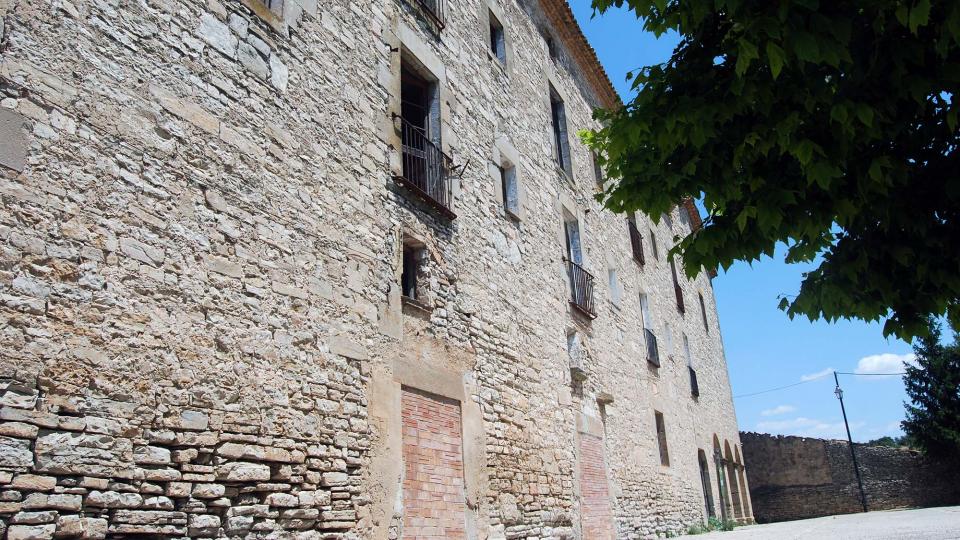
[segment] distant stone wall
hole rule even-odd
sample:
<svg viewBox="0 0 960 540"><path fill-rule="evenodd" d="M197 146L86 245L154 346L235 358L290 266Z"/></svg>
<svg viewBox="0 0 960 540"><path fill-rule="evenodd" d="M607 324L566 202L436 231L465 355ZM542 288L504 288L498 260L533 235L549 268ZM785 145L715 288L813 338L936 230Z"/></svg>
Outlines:
<svg viewBox="0 0 960 540"><path fill-rule="evenodd" d="M757 522L773 522L855 512L861 511L860 498L848 444L844 441L749 433L743 432L741 436L755 518ZM960 501L960 476L947 464L933 462L915 451L885 447L856 445L856 450L869 510L879 510L906 507L921 507L954 504Z"/></svg>

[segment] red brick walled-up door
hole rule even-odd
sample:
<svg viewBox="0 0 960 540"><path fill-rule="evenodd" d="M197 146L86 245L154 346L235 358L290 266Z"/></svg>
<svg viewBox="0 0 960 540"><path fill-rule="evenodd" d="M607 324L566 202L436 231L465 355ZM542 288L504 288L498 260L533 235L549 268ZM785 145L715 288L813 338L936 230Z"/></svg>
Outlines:
<svg viewBox="0 0 960 540"><path fill-rule="evenodd" d="M412 540L442 539L456 540L465 538L465 500L462 449L461 414L459 402L404 387L401 392L402 440L402 453L404 465L403 494L403 539Z"/></svg>
<svg viewBox="0 0 960 540"><path fill-rule="evenodd" d="M581 516L582 538L586 540L610 540L614 538L612 508L609 493L604 456L604 450L603 439L586 433L580 433L580 470Z"/></svg>

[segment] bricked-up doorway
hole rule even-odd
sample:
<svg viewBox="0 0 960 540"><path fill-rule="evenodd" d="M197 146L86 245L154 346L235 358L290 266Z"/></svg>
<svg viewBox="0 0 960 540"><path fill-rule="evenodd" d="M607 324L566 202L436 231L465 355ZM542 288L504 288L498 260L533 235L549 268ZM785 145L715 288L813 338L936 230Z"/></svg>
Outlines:
<svg viewBox="0 0 960 540"><path fill-rule="evenodd" d="M401 389L402 453L404 468L403 487L403 539L465 539L465 498L460 405L458 401L405 387Z"/></svg>
<svg viewBox="0 0 960 540"><path fill-rule="evenodd" d="M580 478L582 539L587 540L612 540L614 536L612 523L613 519L604 455L603 438L586 433L580 433Z"/></svg>

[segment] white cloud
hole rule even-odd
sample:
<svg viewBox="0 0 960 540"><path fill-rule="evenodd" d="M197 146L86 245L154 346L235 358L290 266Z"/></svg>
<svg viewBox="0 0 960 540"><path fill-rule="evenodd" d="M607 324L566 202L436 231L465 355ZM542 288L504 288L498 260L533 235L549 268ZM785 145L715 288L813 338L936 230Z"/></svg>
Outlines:
<svg viewBox="0 0 960 540"><path fill-rule="evenodd" d="M774 416L789 413L797 410L795 406L789 405L780 405L771 409L762 410L761 414L763 416Z"/></svg>
<svg viewBox="0 0 960 540"><path fill-rule="evenodd" d="M774 434L834 439L846 439L846 431L843 422L826 422L821 420L802 417L792 419L775 421L763 421L756 424L757 431ZM851 423L851 431L861 428L865 425L862 421L857 423Z"/></svg>
<svg viewBox="0 0 960 540"><path fill-rule="evenodd" d="M817 379L824 377L833 373L835 370L831 367L812 374L807 374L800 377L801 382L811 381Z"/></svg>
<svg viewBox="0 0 960 540"><path fill-rule="evenodd" d="M885 373L901 373L905 371L906 365L917 365L914 353L905 354L901 355L889 353L885 353L865 357L860 359L854 372L860 375L873 375ZM891 377L878 376L868 377L874 379L887 379Z"/></svg>

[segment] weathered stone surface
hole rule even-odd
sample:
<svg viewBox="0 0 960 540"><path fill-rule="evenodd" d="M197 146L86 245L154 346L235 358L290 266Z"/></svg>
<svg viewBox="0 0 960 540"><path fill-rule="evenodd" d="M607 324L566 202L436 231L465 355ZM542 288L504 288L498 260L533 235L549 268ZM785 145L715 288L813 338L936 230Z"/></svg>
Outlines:
<svg viewBox="0 0 960 540"><path fill-rule="evenodd" d="M0 466L7 467L29 467L33 465L33 454L30 448L30 442L26 440L6 437L0 437Z"/></svg>
<svg viewBox="0 0 960 540"><path fill-rule="evenodd" d="M52 523L57 519L58 513L55 511L41 511L39 512L19 512L12 517L10 521L11 524L26 524L30 525Z"/></svg>
<svg viewBox="0 0 960 540"><path fill-rule="evenodd" d="M216 467L216 476L218 480L242 482L263 481L269 480L271 475L269 466L255 463L237 462L234 462Z"/></svg>
<svg viewBox="0 0 960 540"><path fill-rule="evenodd" d="M93 490L86 496L85 503L88 506L107 508L135 508L140 507L143 503L143 497L137 493L121 493L114 491L106 491L104 492Z"/></svg>
<svg viewBox="0 0 960 540"><path fill-rule="evenodd" d="M698 225L684 208L674 208L659 221L635 214L647 260L637 264L623 217L606 212L593 198L598 188L592 157L574 134L598 126L591 113L613 95L560 0L450 3L445 29L431 31L418 2L259 2L130 2L71 0L60 3L0 2L4 29L0 108L17 123L15 167L0 154L0 289L0 404L0 528L51 523L10 523L13 515L57 512L55 537L234 537L351 539L416 537L406 500L425 486L405 486L404 444L441 447L462 458L463 468L421 475L448 478L463 501L467 537L560 540L591 534L582 466L592 463L592 480L607 488L606 522L623 538L651 538L684 531L720 501L716 464L708 459L710 484L705 501L696 455L712 453L714 439L739 449L712 288L707 275L676 280L686 308L681 312L665 251ZM450 160L450 216L404 186L403 126L404 66L425 78L430 139ZM405 430L398 403L402 387L446 399L445 439L428 440L437 433ZM572 255L594 276L595 319L588 320L572 307L568 264ZM491 58L486 34L490 11L504 24L505 58ZM653 411L665 417L671 466L660 465ZM604 437L589 461L576 440L589 432ZM657 337L660 368L650 365L645 327ZM415 300L403 297L412 259L417 263ZM691 396L689 363L696 369L702 397ZM556 138L551 99L564 102ZM555 41L552 60L543 36Z"/></svg>
<svg viewBox="0 0 960 540"><path fill-rule="evenodd" d="M36 471L44 473L126 477L132 462L132 442L128 439L107 436L68 432L47 432L41 431L36 440L34 449L36 454Z"/></svg>
<svg viewBox="0 0 960 540"><path fill-rule="evenodd" d="M27 491L49 491L53 490L57 483L56 477L27 474L18 474L13 479L10 487Z"/></svg>
<svg viewBox="0 0 960 540"><path fill-rule="evenodd" d="M56 528L55 524L46 524L42 525L12 525L8 527L6 539L10 540L48 540L53 538L53 534Z"/></svg>

